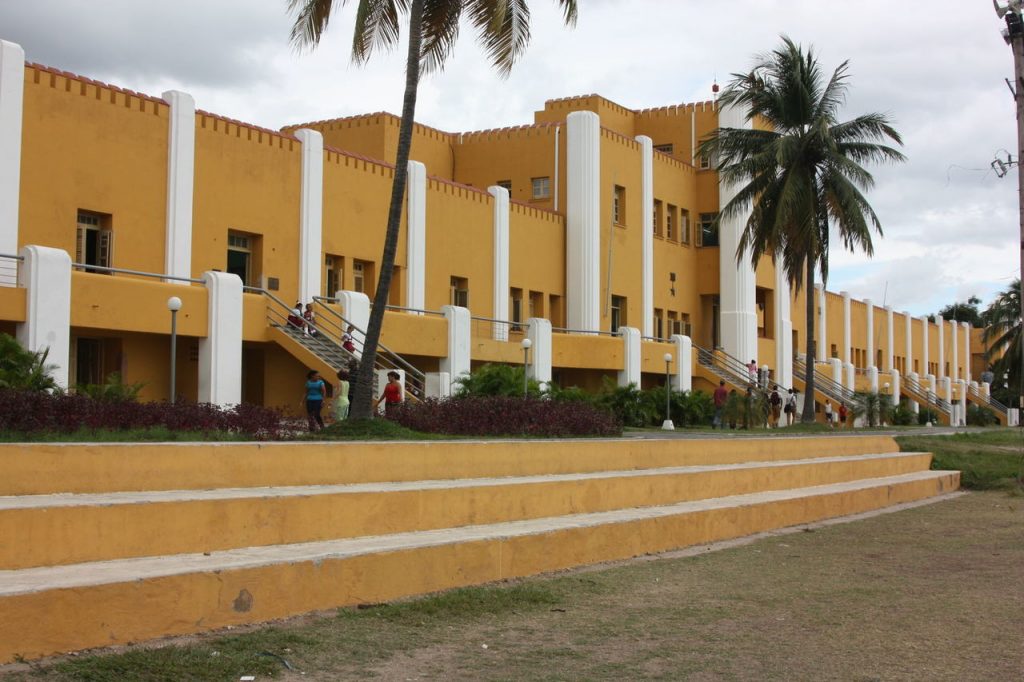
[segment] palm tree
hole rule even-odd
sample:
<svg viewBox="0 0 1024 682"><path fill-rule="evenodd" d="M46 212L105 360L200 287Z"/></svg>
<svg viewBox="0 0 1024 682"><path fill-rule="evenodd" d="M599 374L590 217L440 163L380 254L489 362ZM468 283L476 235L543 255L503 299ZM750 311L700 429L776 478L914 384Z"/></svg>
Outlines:
<svg viewBox="0 0 1024 682"><path fill-rule="evenodd" d="M407 13L409 34L405 90L381 269L366 333L362 358L355 380L357 388L352 408L353 418L369 418L371 414L373 371L396 254L419 80L421 74L442 68L457 39L461 20L465 15L476 28L482 45L501 75L506 76L530 40L528 0L358 0L351 59L357 63L366 63L375 50L391 48L398 44L400 34L399 17ZM336 7L344 7L350 0L287 0L289 11L296 15L290 36L295 47L310 48L318 45ZM555 0L562 7L565 24L575 25L577 14L576 0Z"/></svg>
<svg viewBox="0 0 1024 682"><path fill-rule="evenodd" d="M993 301L982 315L984 326L982 339L986 347L986 360L992 363L992 370L997 378L1008 374L1008 385L1019 388L1022 384L1021 349L1021 333L1020 280L1017 279ZM997 381L998 385L1003 386L1002 382Z"/></svg>
<svg viewBox="0 0 1024 682"><path fill-rule="evenodd" d="M807 347L806 395L801 422L814 422L815 306L813 292L817 270L827 282L830 239L833 233L848 250L862 249L869 257L873 253L872 228L881 235L881 223L862 192L873 186L873 178L861 164L873 161L901 161L905 158L897 149L879 143L888 139L902 145L901 138L884 114L871 113L840 123L837 116L847 88L847 62L843 62L827 81L811 48L806 51L784 35L782 45L771 53L760 56L749 74L735 74L720 98L720 107L735 106L745 110L747 120L759 124L753 129L718 128L702 143L700 152L718 160L721 179L741 186L734 198L722 208L718 219L751 210L736 250L737 262L749 256L755 268L763 255L771 256L797 292L806 285Z"/></svg>

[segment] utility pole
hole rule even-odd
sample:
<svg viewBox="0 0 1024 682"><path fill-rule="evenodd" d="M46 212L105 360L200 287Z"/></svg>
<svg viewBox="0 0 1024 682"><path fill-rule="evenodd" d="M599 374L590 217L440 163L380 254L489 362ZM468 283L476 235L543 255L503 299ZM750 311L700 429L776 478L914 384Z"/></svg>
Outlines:
<svg viewBox="0 0 1024 682"><path fill-rule="evenodd" d="M1024 325L1024 176L1019 165L1024 153L1024 19L1022 19L1022 0L1009 0L1007 6L1001 7L997 0L992 0L997 15L1005 20L1006 28L1003 32L1004 39L1011 48L1014 62L1014 84L1012 90L1016 105L1018 148L1018 190L1021 281L1021 320ZM1018 387L1018 407L1024 410L1024 343L1021 343L1021 383Z"/></svg>

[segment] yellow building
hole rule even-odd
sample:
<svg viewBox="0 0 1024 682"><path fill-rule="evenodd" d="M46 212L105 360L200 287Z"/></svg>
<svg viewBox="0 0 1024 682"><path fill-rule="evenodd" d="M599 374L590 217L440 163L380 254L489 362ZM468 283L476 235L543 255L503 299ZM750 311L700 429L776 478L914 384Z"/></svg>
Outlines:
<svg viewBox="0 0 1024 682"><path fill-rule="evenodd" d="M175 387L183 397L228 405L242 401L294 408L307 365L326 371L339 364L341 334L351 324L359 341L378 271L400 120L391 114L377 113L268 130L197 109L192 96L172 90L156 98L28 62L19 46L3 41L0 54L0 331L15 334L31 349L49 348L61 384L95 383L117 370L127 382L144 382L143 398L163 399L171 389L168 297L180 297ZM452 134L417 124L400 243L382 341L391 352L381 367L398 366L418 391L444 396L455 378L482 362L523 362L522 339L530 338L529 371L538 380L597 389L604 376L646 387L661 382L668 367L676 388L710 388L722 374L735 383L743 379L741 364L755 358L781 385L803 387L793 360L804 348L804 292L795 296L769 260L754 269L734 258L741 218L711 229L717 209L730 197L709 160L696 156L697 142L717 126L747 126L741 113L707 101L637 111L593 95L547 101L528 126ZM949 416L968 399L987 400L987 387L974 384L981 344L966 325L930 322L840 294L818 290L821 402L871 388L942 406ZM321 334L311 340L285 324L294 301L313 304Z"/></svg>

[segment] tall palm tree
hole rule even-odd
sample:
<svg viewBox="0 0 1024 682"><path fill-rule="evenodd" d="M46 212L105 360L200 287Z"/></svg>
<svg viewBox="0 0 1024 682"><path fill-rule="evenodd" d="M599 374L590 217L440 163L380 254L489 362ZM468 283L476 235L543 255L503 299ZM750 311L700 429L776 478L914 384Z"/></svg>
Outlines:
<svg viewBox="0 0 1024 682"><path fill-rule="evenodd" d="M375 51L397 46L400 35L400 16L408 14L408 43L405 90L385 240L379 277L365 339L362 358L355 382L358 387L352 407L352 416L359 419L371 416L373 370L396 256L402 205L405 192L418 85L421 74L441 69L456 43L461 20L466 17L476 28L482 45L501 75L506 76L515 62L524 52L530 37L530 15L527 0L358 0L351 55L354 63L366 63ZM329 23L333 10L347 5L350 0L287 0L288 8L295 16L291 37L293 44L300 48L311 48L318 45ZM575 25L577 14L576 0L555 0L562 7L565 24Z"/></svg>
<svg viewBox="0 0 1024 682"><path fill-rule="evenodd" d="M827 281L830 237L835 235L846 249L873 253L872 228L881 235L881 223L862 192L873 186L873 177L861 164L874 161L901 161L905 158L898 150L880 143L888 139L902 145L902 140L885 115L872 113L839 123L838 110L844 102L847 85L847 62L843 62L827 81L814 53L783 36L780 48L759 57L750 73L736 74L719 99L720 107L735 106L745 111L747 120L758 124L754 129L717 128L702 144L700 152L718 160L721 179L741 186L734 198L722 208L718 220L751 210L736 250L737 262L749 257L755 268L763 255L771 256L797 291L806 286L807 367L802 422L814 422L815 305L813 293L816 271Z"/></svg>
<svg viewBox="0 0 1024 682"><path fill-rule="evenodd" d="M1020 300L1020 280L1017 279L993 301L982 315L984 326L982 339L986 349L986 360L990 362L996 377L1001 377L1008 373L1008 385L1019 390L1022 385L1021 346L1021 334L1022 328ZM1003 382L997 382L1000 387Z"/></svg>

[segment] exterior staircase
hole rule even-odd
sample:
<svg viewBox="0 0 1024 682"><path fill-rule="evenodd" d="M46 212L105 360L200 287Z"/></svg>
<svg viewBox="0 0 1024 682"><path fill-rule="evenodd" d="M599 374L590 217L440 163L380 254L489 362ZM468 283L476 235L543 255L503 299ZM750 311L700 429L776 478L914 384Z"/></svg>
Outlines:
<svg viewBox="0 0 1024 682"><path fill-rule="evenodd" d="M968 389L967 400L976 405L989 409L996 417L1000 425L1005 426L1008 424L1008 408L1000 402L990 396L987 396L974 386L968 384Z"/></svg>
<svg viewBox="0 0 1024 682"><path fill-rule="evenodd" d="M859 400L855 392L834 381L830 376L815 367L814 372L815 400L821 403L831 401L836 412L838 411L838 405L843 403L852 408ZM795 387L806 394L806 385L805 381L807 364L801 357L794 357L793 364L793 376Z"/></svg>
<svg viewBox="0 0 1024 682"><path fill-rule="evenodd" d="M922 408L932 410L937 416L940 422L947 425L952 421L953 408L951 404L910 376L901 377L901 393L905 394Z"/></svg>
<svg viewBox="0 0 1024 682"><path fill-rule="evenodd" d="M959 472L931 471L929 453L900 453L888 436L850 436L825 438L772 438L365 443L0 444L0 614L0 662L190 633L545 572L675 549L871 510L954 491L959 485Z"/></svg>

